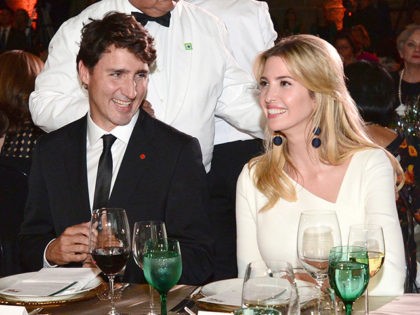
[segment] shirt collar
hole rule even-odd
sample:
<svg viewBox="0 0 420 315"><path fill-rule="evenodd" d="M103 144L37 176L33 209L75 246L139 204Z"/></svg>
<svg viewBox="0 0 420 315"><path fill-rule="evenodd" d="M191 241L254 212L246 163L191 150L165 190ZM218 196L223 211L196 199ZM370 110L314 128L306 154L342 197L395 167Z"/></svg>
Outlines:
<svg viewBox="0 0 420 315"><path fill-rule="evenodd" d="M135 125L137 121L139 115L139 111L132 117L130 122L126 125L116 127L109 132L105 131L96 124L95 124L90 116L90 112L88 112L87 119L87 135L88 145L92 146L98 141L99 141L104 134L111 134L115 136L119 140L127 144L128 144L130 138Z"/></svg>

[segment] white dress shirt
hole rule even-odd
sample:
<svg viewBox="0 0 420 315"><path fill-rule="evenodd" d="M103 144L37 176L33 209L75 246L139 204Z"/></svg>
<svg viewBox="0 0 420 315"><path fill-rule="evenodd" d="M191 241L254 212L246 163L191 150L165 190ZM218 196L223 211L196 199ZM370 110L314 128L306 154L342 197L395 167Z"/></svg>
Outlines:
<svg viewBox="0 0 420 315"><path fill-rule="evenodd" d="M238 180L236 206L238 272L240 277L244 275L247 263L256 260L285 260L296 266L301 265L297 256L297 233L300 214L303 210L318 209L328 209L336 211L341 231L341 236L343 245L347 244L349 226L355 224L377 224L383 227L385 243L385 260L380 272L371 279L369 285L369 295L403 295L406 267L403 240L396 207L395 196L394 172L389 159L383 151L378 149L370 149L354 154L344 177L335 203L327 201L315 195L295 182L297 201L292 203L282 199L277 202L273 208L263 212L259 211L265 204L267 199L255 186L253 180L254 170L249 170L246 164Z"/></svg>
<svg viewBox="0 0 420 315"><path fill-rule="evenodd" d="M103 141L101 137L105 134L112 134L117 138L111 148L113 163L113 168L110 192L111 193L126 149L132 132L138 118L139 113L137 112L128 124L123 126L117 126L110 132L105 131L95 124L88 114L87 127L86 156L89 198L91 208L92 210L93 204L99 159L103 150Z"/></svg>

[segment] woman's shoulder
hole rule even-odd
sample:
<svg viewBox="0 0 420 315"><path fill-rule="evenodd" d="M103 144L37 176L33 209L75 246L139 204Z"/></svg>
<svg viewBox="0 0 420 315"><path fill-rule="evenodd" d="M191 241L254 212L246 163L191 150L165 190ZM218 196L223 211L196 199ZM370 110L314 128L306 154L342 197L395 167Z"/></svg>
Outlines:
<svg viewBox="0 0 420 315"><path fill-rule="evenodd" d="M354 154L352 158L353 162L366 167L372 164L380 164L386 162L386 163L390 162L389 158L387 154L384 149L378 148L366 148L366 149L358 151Z"/></svg>

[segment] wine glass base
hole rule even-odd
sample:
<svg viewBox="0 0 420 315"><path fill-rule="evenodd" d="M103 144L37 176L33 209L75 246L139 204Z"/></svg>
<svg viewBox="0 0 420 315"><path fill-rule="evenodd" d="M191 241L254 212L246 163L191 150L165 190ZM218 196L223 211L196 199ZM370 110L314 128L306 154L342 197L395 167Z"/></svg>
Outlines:
<svg viewBox="0 0 420 315"><path fill-rule="evenodd" d="M97 291L97 298L102 301L110 301L111 299L111 293L108 284L104 283L101 288ZM115 283L114 286L114 301L116 301L121 300L122 294L125 288L129 287L129 283Z"/></svg>

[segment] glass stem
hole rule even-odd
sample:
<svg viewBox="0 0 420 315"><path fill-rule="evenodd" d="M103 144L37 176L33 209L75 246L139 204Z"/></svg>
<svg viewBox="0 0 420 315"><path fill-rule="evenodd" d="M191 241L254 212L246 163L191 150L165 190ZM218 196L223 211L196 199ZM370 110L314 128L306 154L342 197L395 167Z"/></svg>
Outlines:
<svg viewBox="0 0 420 315"><path fill-rule="evenodd" d="M149 302L150 314L153 314L154 304L154 297L153 290L154 290L152 286L149 283L148 287L149 285L149 295L150 299Z"/></svg>
<svg viewBox="0 0 420 315"><path fill-rule="evenodd" d="M352 313L352 304L354 303L349 302L351 303L346 303L345 306L346 311L346 315L351 315Z"/></svg>
<svg viewBox="0 0 420 315"><path fill-rule="evenodd" d="M109 277L108 275L109 281L110 290L111 298L111 309L110 314L115 314L116 312L115 306L114 293L114 275L110 275Z"/></svg>
<svg viewBox="0 0 420 315"><path fill-rule="evenodd" d="M161 308L161 315L167 315L167 302L166 304L167 300L166 302L167 297L167 293L162 293L160 294Z"/></svg>
<svg viewBox="0 0 420 315"><path fill-rule="evenodd" d="M323 308L322 303L324 299L324 294L323 287L324 283L327 278L327 274L317 273L315 275L315 279L319 288L320 292L319 296L318 297L318 314L321 314L321 312Z"/></svg>
<svg viewBox="0 0 420 315"><path fill-rule="evenodd" d="M369 301L368 288L367 286L365 293L365 314L369 314Z"/></svg>

